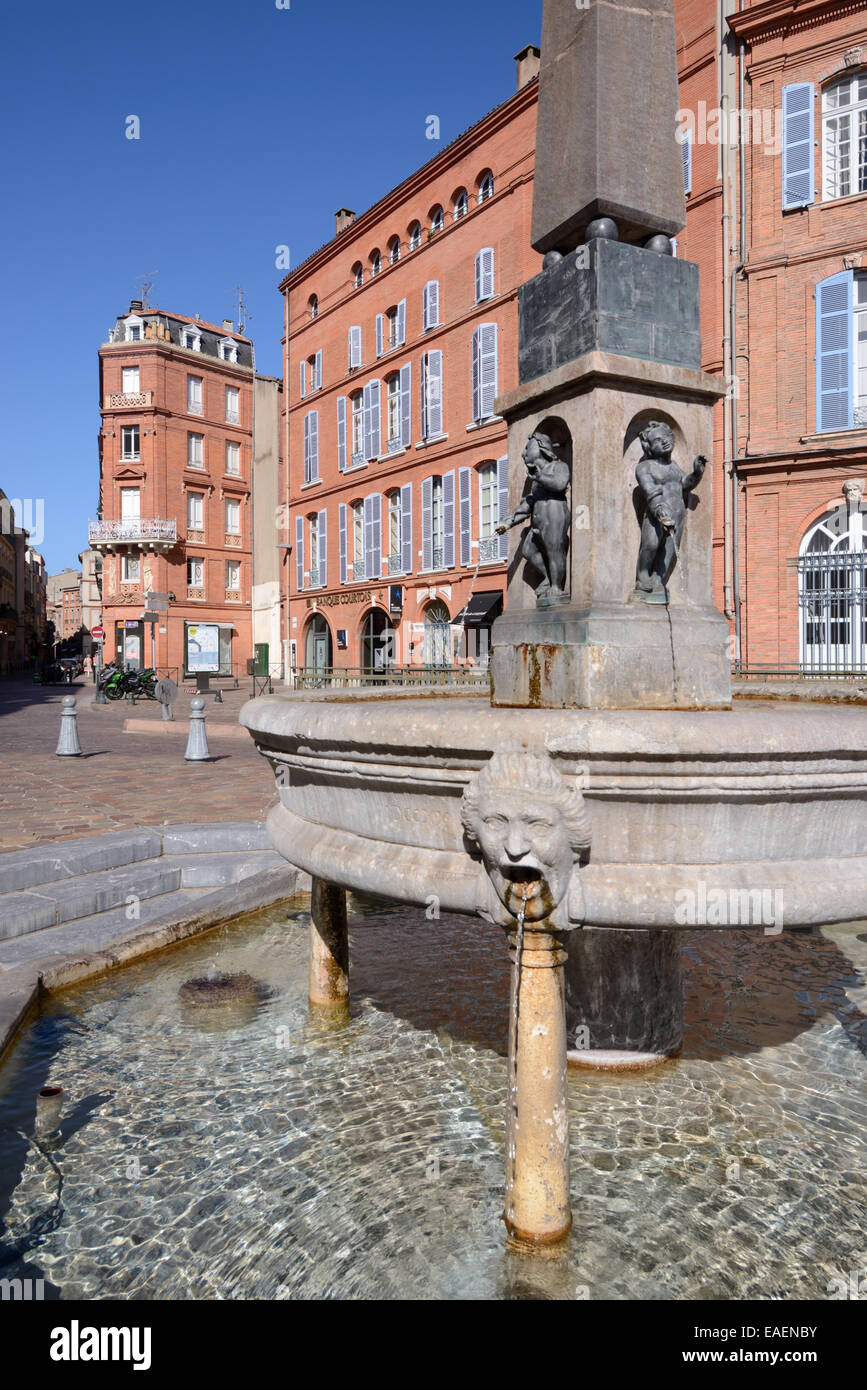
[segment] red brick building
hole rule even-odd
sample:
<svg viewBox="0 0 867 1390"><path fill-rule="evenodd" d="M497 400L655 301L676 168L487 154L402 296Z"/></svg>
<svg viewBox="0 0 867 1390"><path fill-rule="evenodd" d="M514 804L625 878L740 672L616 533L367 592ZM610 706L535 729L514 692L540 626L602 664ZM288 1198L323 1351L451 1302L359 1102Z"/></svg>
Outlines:
<svg viewBox="0 0 867 1390"><path fill-rule="evenodd" d="M863 496L867 478L867 7L863 0L753 0L716 6L705 0L675 0L682 104L690 125L688 223L678 252L701 264L706 368L726 373L731 389L717 416L717 590L735 629L734 652L745 668L854 670L867 667L867 574Z"/></svg>
<svg viewBox="0 0 867 1390"><path fill-rule="evenodd" d="M251 655L252 528L251 507L254 371L253 344L227 320L219 327L194 318L147 309L135 300L100 350L100 518L90 525L90 546L104 555L102 581L105 658L137 667L154 664L181 677L200 668L204 646L222 674L242 674ZM156 623L143 623L148 593L168 597Z"/></svg>
<svg viewBox="0 0 867 1390"><path fill-rule="evenodd" d="M503 599L506 547L493 533L505 504L506 428L492 406L496 395L517 385L517 287L540 270L541 260L529 246L539 58L536 49L518 55L518 91L360 216L341 209L335 237L288 275L281 285L285 304L285 403L288 437L289 647L292 666L374 671L388 665L441 665L486 660L487 634Z"/></svg>

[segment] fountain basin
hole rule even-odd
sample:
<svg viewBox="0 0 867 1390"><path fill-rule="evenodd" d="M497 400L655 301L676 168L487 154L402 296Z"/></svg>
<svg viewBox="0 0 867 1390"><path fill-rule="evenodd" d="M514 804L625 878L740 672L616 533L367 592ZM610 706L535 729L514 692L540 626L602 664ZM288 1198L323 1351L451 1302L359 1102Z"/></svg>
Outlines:
<svg viewBox="0 0 867 1390"><path fill-rule="evenodd" d="M574 871L569 913L571 925L642 930L758 925L763 919L742 914L771 902L775 916L768 929L855 921L867 916L867 709L849 706L748 704L729 710L534 710L491 707L486 695L439 693L429 696L363 690L335 694L287 693L249 703L240 718L274 768L281 800L267 819L271 843L294 865L331 883L421 906L435 900L439 911L478 912L482 867L464 842L460 811L464 788L495 751L522 750L548 755L566 782L583 793L593 829L588 860Z"/></svg>

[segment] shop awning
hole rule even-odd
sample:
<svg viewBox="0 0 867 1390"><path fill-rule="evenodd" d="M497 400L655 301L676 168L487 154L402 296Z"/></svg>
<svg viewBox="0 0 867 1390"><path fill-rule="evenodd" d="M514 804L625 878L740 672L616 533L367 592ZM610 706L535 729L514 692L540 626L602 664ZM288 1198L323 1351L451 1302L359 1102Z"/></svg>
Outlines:
<svg viewBox="0 0 867 1390"><path fill-rule="evenodd" d="M480 627L490 625L502 610L503 595L501 590L477 592L473 594L464 608L452 621L452 626Z"/></svg>

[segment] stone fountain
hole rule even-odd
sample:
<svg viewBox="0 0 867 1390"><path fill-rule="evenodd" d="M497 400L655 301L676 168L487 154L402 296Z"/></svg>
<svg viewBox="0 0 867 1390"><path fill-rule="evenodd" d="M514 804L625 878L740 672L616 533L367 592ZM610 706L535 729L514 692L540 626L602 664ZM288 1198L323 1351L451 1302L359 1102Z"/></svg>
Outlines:
<svg viewBox="0 0 867 1390"><path fill-rule="evenodd" d="M288 860L313 875L310 1006L345 1020L350 999L345 889L484 918L504 927L513 961L504 1219L514 1241L533 1247L562 1241L570 1230L567 1061L602 1068L640 1068L677 1054L682 1039L679 928L760 926L771 936L785 928L846 922L867 916L867 717L857 707L745 705L732 709L728 626L712 603L711 411L726 384L700 370L698 267L672 257L670 239L685 223L679 148L674 138L677 85L671 0L637 10L624 0L579 9L565 0L545 0L532 244L545 255L542 272L519 291L519 386L497 403L508 423L511 545L506 610L492 631L492 696L387 690L282 695L250 703L241 718L275 771L281 800L268 819L272 843ZM635 82L635 53L647 55L648 82Z"/></svg>

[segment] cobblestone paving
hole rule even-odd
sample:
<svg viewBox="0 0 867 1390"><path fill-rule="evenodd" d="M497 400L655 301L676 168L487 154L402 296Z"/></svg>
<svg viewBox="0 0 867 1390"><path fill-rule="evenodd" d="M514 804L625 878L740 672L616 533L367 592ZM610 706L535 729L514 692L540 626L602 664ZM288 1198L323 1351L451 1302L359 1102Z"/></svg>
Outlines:
<svg viewBox="0 0 867 1390"><path fill-rule="evenodd" d="M175 727L169 735L123 732L125 717L161 719L160 706L148 701L138 702L134 709L124 702L103 706L94 705L94 687L81 681L71 687L38 687L22 682L0 683L0 851L23 848L43 842L70 839L133 826L202 821L261 820L275 799L273 773L248 739L220 738L219 726L237 722L238 713L249 697L249 688L225 692L222 706L208 698L206 708L213 763L185 764L191 694L182 693L175 708ZM71 693L77 697L79 737L84 756L64 759L55 755L63 696Z"/></svg>

